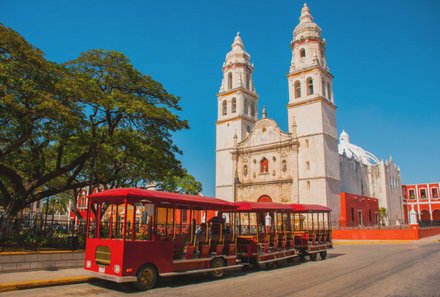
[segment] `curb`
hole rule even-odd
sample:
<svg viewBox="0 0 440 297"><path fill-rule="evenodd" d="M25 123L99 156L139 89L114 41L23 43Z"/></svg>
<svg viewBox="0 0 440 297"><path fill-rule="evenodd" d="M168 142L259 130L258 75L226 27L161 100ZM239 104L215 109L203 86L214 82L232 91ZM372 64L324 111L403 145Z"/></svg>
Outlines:
<svg viewBox="0 0 440 297"><path fill-rule="evenodd" d="M16 282L0 284L0 293L11 291L22 290L33 288L61 285L80 283L87 282L96 278L88 276L78 276L76 277L67 277L48 280L39 280L20 282Z"/></svg>
<svg viewBox="0 0 440 297"><path fill-rule="evenodd" d="M340 241L333 241L334 246L335 245L369 245L388 244L404 244L408 243L417 242L417 240L376 240L378 241L370 240L365 241L361 240L357 241L353 240L342 240Z"/></svg>

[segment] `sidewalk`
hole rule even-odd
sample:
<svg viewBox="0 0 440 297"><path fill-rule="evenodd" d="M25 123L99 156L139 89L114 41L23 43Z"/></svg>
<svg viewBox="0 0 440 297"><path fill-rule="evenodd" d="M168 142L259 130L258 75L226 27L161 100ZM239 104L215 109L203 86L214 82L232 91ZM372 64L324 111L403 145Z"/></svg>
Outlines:
<svg viewBox="0 0 440 297"><path fill-rule="evenodd" d="M86 272L81 268L71 268L73 269L47 270L32 271L22 272L4 273L0 274L0 293L10 291L55 285L69 284L86 282L93 279L93 277L88 276Z"/></svg>

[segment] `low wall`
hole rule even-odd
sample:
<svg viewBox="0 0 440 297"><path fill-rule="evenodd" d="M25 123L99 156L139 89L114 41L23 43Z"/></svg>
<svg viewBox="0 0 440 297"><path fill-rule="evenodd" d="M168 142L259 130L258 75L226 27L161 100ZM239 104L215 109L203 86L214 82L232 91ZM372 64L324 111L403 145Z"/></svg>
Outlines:
<svg viewBox="0 0 440 297"><path fill-rule="evenodd" d="M407 229L341 229L332 231L332 239L355 240L417 240L422 238L436 235L440 234L440 227L433 228L419 229L417 225L411 226Z"/></svg>
<svg viewBox="0 0 440 297"><path fill-rule="evenodd" d="M10 252L0 253L0 273L35 270L53 270L63 268L71 268L82 267L84 262L84 251L42 251L40 252Z"/></svg>

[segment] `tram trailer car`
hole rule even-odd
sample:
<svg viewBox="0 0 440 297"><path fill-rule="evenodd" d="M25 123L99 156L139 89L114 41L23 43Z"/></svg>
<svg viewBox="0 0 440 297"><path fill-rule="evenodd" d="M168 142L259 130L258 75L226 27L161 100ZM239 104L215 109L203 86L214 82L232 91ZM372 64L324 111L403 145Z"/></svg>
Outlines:
<svg viewBox="0 0 440 297"><path fill-rule="evenodd" d="M317 255L320 255L321 259L325 259L327 256L327 250L333 248L330 217L331 209L324 206L312 204L289 204L293 211L291 215L293 219L292 222L295 245L296 250L297 249L302 260L307 256L313 261L317 261Z"/></svg>

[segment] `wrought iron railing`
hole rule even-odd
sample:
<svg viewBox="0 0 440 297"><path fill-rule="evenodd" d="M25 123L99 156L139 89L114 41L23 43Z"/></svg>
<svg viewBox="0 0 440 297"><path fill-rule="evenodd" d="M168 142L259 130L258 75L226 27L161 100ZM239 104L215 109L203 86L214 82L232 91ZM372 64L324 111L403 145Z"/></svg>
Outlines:
<svg viewBox="0 0 440 297"><path fill-rule="evenodd" d="M46 248L69 249L75 250L84 248L85 243L86 223L76 223L72 220L53 221L35 218L0 218L0 249L37 249Z"/></svg>

